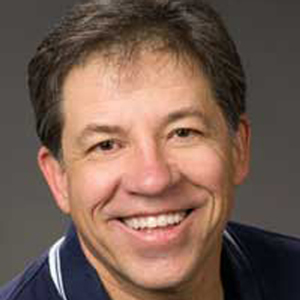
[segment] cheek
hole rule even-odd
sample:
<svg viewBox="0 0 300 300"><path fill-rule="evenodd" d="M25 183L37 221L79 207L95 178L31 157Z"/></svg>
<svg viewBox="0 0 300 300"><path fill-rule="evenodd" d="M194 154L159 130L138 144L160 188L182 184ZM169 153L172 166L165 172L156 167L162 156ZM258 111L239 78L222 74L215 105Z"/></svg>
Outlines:
<svg viewBox="0 0 300 300"><path fill-rule="evenodd" d="M112 197L118 185L119 180L119 176L115 170L110 168L103 168L103 166L99 166L95 163L91 162L82 167L74 168L70 173L68 177L69 197L71 204L71 208L75 207L90 211L91 214L95 210L104 207L109 201Z"/></svg>
<svg viewBox="0 0 300 300"><path fill-rule="evenodd" d="M230 181L231 173L231 166L230 159L226 155L221 153L221 152L211 148L203 146L203 147L194 150L185 155L181 155L178 159L179 163L179 167L181 171L193 184L205 187L212 193L218 193L223 189L227 187Z"/></svg>
<svg viewBox="0 0 300 300"><path fill-rule="evenodd" d="M204 189L207 193L208 196L202 210L200 212L201 216L199 218L199 228L207 234L207 238L212 235L221 231L224 227L230 215L233 203L233 196L232 171L230 156L228 156L208 147L202 147L201 150L196 153L191 153L189 160L182 161L182 173L196 189L196 193Z"/></svg>

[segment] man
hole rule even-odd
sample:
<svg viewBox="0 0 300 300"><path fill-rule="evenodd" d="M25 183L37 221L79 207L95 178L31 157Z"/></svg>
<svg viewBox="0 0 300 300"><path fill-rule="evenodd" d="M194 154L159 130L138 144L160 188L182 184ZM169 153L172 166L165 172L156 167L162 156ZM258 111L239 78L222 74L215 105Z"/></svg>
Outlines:
<svg viewBox="0 0 300 300"><path fill-rule="evenodd" d="M41 44L29 66L29 87L36 118L36 128L42 144L38 154L39 165L60 209L72 217L72 224L67 234L0 292L1 299L11 300L60 299L68 300L90 299L121 300L142 299L203 299L207 300L236 299L299 299L298 276L300 243L296 240L240 225L228 223L233 204L235 186L242 183L248 172L250 131L245 105L245 77L236 48L218 15L204 2L197 0L95 0L76 6Z"/></svg>

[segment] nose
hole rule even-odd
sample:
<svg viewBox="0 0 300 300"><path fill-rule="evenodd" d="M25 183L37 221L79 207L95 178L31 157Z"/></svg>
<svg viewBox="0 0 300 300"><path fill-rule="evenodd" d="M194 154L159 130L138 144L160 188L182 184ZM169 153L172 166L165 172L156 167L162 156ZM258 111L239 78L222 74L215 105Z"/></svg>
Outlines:
<svg viewBox="0 0 300 300"><path fill-rule="evenodd" d="M176 168L165 156L165 155L157 150L151 149L150 151L148 149L143 151L138 151L131 160L127 169L127 171L123 178L123 182L128 192L141 195L148 196L156 196L160 195L165 192L169 189L173 187L179 180L180 174Z"/></svg>

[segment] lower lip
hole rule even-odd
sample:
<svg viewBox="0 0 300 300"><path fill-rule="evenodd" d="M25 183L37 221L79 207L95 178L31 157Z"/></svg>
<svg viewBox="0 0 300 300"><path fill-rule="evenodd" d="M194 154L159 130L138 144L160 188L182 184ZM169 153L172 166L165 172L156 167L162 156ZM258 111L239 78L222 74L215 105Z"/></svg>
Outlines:
<svg viewBox="0 0 300 300"><path fill-rule="evenodd" d="M114 221L114 223L118 228L120 230L128 237L134 240L134 242L145 244L147 246L160 246L169 245L172 243L179 241L186 236L186 232L190 226L194 215L196 210L193 210L178 225L161 228L148 229L140 230L135 230L127 226L121 221Z"/></svg>

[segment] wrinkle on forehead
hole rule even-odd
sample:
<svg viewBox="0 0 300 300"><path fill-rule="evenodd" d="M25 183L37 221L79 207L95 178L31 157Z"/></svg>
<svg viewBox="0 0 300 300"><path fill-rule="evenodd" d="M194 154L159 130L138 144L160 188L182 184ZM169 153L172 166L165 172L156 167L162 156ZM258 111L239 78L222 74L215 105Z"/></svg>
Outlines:
<svg viewBox="0 0 300 300"><path fill-rule="evenodd" d="M115 54L117 55L107 57L97 52L92 54L80 64L74 67L70 72L71 73L78 68L83 68L88 65L93 64L98 67L99 74L99 78L101 78L101 84L107 85L122 91L145 88L146 85L156 84L163 75L166 69L172 70L179 69L183 70L185 74L188 78L198 76L207 83L210 89L209 81L199 69L198 65L194 62L192 58L187 55L181 54L181 55L165 50L153 52L142 50L130 57ZM174 82L170 82L170 85L174 86Z"/></svg>
<svg viewBox="0 0 300 300"><path fill-rule="evenodd" d="M76 81L82 84L84 89L88 90L89 85L104 87L105 91L104 100L109 99L113 101L116 99L139 99L139 92L142 96L146 92L151 99L152 89L172 90L172 98L179 100L174 93L176 93L176 88L180 89L185 88L183 82L187 83L186 97L191 97L192 92L187 88L190 88L188 82L195 82L194 87L194 98L197 93L199 97L206 99L199 99L199 108L204 110L216 109L219 111L218 118L223 119L221 110L216 103L209 81L201 71L188 59L182 58L170 53L150 53L144 52L135 60L120 63L116 57L116 61L110 60L106 61L105 58L98 53L92 54L86 62L77 66L71 71L65 83L64 95L68 95L68 97L76 99L77 90L68 89L68 78L71 82L75 77L79 76ZM85 78L82 82L81 71L86 68L93 71L85 73L92 78ZM216 126L215 130L217 133L224 120L211 122ZM181 76L171 76L174 72ZM176 70L180 70L179 74Z"/></svg>

